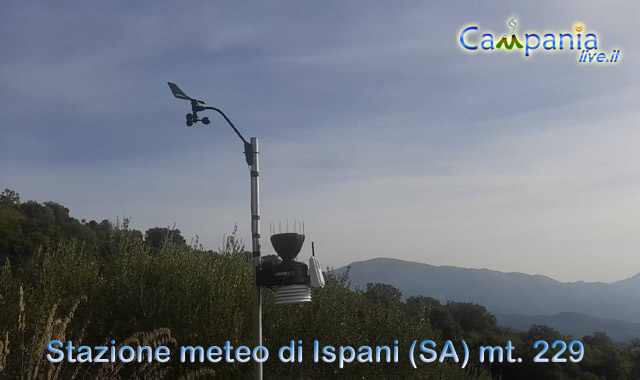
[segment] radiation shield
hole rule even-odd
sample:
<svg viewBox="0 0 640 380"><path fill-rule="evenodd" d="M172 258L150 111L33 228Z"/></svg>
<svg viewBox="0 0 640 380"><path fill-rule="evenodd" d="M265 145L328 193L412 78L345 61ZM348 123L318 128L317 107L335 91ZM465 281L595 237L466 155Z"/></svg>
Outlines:
<svg viewBox="0 0 640 380"><path fill-rule="evenodd" d="M308 302L312 302L311 294L311 290L309 286L305 285L287 285L278 287L275 292L275 298L274 300L275 304L286 304Z"/></svg>

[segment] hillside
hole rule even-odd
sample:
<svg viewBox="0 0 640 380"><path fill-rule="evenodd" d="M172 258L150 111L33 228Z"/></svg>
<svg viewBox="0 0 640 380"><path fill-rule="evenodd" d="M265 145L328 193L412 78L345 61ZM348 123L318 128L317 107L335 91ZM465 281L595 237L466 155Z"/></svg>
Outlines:
<svg viewBox="0 0 640 380"><path fill-rule="evenodd" d="M0 236L21 249L5 251L9 258L0 267L0 372L0 378L41 378L53 373L56 379L91 378L106 379L251 378L251 363L182 363L175 355L181 345L215 345L228 340L236 347L253 343L251 297L254 282L251 257L234 232L224 238L223 248L213 251L189 245L173 230L151 228L145 233L129 230L126 224L88 222L72 218L64 206L52 203L20 202L17 194L6 191L0 195L0 232L14 232ZM429 298L416 298L404 303L397 289L374 283L361 292L350 291L347 277L328 274L326 287L312 289L312 302L290 305L275 305L273 290L263 289L263 344L273 353L294 339L309 343L315 340L329 345L386 345L397 340L401 354L414 339L436 339L440 348L443 339L465 340L473 347L490 342L517 341L521 347L533 347L537 340L569 340L548 326L521 332L502 328L483 306L452 302L444 304ZM494 363L490 365L471 362L465 371L453 363L413 367L407 359L389 363L348 363L340 369L338 363L314 362L307 351L306 360L290 363L274 360L264 362L268 378L289 379L420 379L487 380L492 378L525 380L578 378L585 379L637 379L640 372L640 344L635 349L614 344L607 336L601 334L584 338L585 353L583 361L562 366L533 362L534 350L522 350L522 364ZM91 347L112 340L118 344L166 345L172 352L172 363L121 363L114 366L95 365L91 362L49 362L43 358L43 344L54 337ZM394 261L400 268L408 264Z"/></svg>
<svg viewBox="0 0 640 380"><path fill-rule="evenodd" d="M533 325L545 325L553 328L575 338L580 339L595 332L604 332L615 342L627 343L632 338L640 337L640 324L593 317L578 313L566 312L551 316L527 316L512 314L514 315L498 315L497 318L499 324L505 327L513 328L518 331L527 331Z"/></svg>
<svg viewBox="0 0 640 380"><path fill-rule="evenodd" d="M640 288L640 273L637 274L637 275L615 283L613 284L615 285L627 288L628 289L632 289L639 290Z"/></svg>
<svg viewBox="0 0 640 380"><path fill-rule="evenodd" d="M581 282L563 283L545 276L516 273L506 273L484 269L471 269L447 266L437 266L386 258L377 258L351 264L349 276L353 287L364 286L370 282L387 283L399 288L405 297L420 295L432 297L444 302L449 300L482 304L490 311L499 315L521 314L526 316L553 315L565 312L579 313L601 318L636 323L640 323L640 282L640 275L614 284ZM336 271L341 274L347 268L341 268Z"/></svg>

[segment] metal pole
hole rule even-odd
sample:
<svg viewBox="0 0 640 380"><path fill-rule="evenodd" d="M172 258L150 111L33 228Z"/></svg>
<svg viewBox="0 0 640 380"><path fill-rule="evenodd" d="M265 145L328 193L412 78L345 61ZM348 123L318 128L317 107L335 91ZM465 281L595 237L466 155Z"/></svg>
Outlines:
<svg viewBox="0 0 640 380"><path fill-rule="evenodd" d="M252 241L253 267L255 286L253 293L253 323L254 347L262 346L262 314L261 289L257 282L257 271L260 265L260 227L259 204L259 162L258 139L254 137L250 139L251 153L252 158L250 167L251 173L251 219ZM254 380L263 380L263 366L261 362L254 361Z"/></svg>
<svg viewBox="0 0 640 380"><path fill-rule="evenodd" d="M259 204L259 172L258 139L254 137L250 139L250 143L246 140L223 111L216 107L202 106L206 102L191 98L184 93L176 84L169 82L168 84L173 94L176 98L190 101L192 106L192 114L187 114L187 126L191 126L194 123L201 121L197 116L197 112L208 110L213 110L220 114L227 122L244 144L245 152L245 158L250 168L251 178L251 218L253 269L254 281L255 281L253 293L253 323L254 343L255 347L262 346L262 314L261 289L257 280L258 269L260 268L260 227ZM263 380L263 367L261 362L254 362L254 380ZM202 121L204 125L209 123L207 120L206 124L203 117Z"/></svg>

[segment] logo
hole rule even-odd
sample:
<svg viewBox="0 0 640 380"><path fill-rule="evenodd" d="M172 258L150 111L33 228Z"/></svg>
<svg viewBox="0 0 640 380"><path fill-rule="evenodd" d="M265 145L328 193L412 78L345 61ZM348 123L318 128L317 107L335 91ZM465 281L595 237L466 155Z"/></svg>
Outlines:
<svg viewBox="0 0 640 380"><path fill-rule="evenodd" d="M489 30L481 30L477 24L464 27L461 31L459 37L460 46L466 51L477 52L520 51L524 57L528 58L537 51L544 51L557 53L570 51L577 52L579 63L618 63L622 51L616 48L606 52L599 51L599 35L594 31L587 31L584 25L576 24L566 31L539 33L532 31L528 31L519 39L516 33L517 24L515 16L508 20L507 25L511 29L510 38L505 33L499 40Z"/></svg>

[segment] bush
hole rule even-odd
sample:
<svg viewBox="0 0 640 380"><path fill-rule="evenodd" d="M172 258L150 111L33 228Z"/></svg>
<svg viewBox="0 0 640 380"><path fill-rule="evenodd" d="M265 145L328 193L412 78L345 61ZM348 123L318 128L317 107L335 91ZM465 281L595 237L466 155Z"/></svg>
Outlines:
<svg viewBox="0 0 640 380"><path fill-rule="evenodd" d="M0 272L0 306L5 312L0 315L0 373L9 378L72 378L87 374L97 378L141 378L212 377L228 379L250 379L251 363L181 364L175 355L166 365L143 366L139 364L109 365L50 364L44 357L45 344L52 339L71 340L77 345L102 345L112 339L121 345L125 342L179 345L222 345L229 339L234 346L246 345L251 347L251 293L253 282L250 257L233 234L225 239L222 250L211 252L166 240L158 251L131 235L125 226L111 231L107 244L92 246L73 239L39 250L19 268L15 268L7 261ZM393 345L394 338L400 340L400 347L406 350L408 340L430 337L434 333L426 322L406 317L402 303L378 307L370 303L363 292L350 291L345 279L329 275L327 287L313 290L313 303L294 305L273 305L272 291L264 290L264 342L273 357L265 363L265 371L270 378L294 378L317 379L336 378L399 379L422 378L427 374L454 379L474 378L455 367L438 365L417 371L410 368L404 351L398 364L352 364L338 371L336 365L311 363L312 342L316 339L323 345ZM307 356L304 363L293 365L279 362L276 349L292 340L303 340Z"/></svg>

